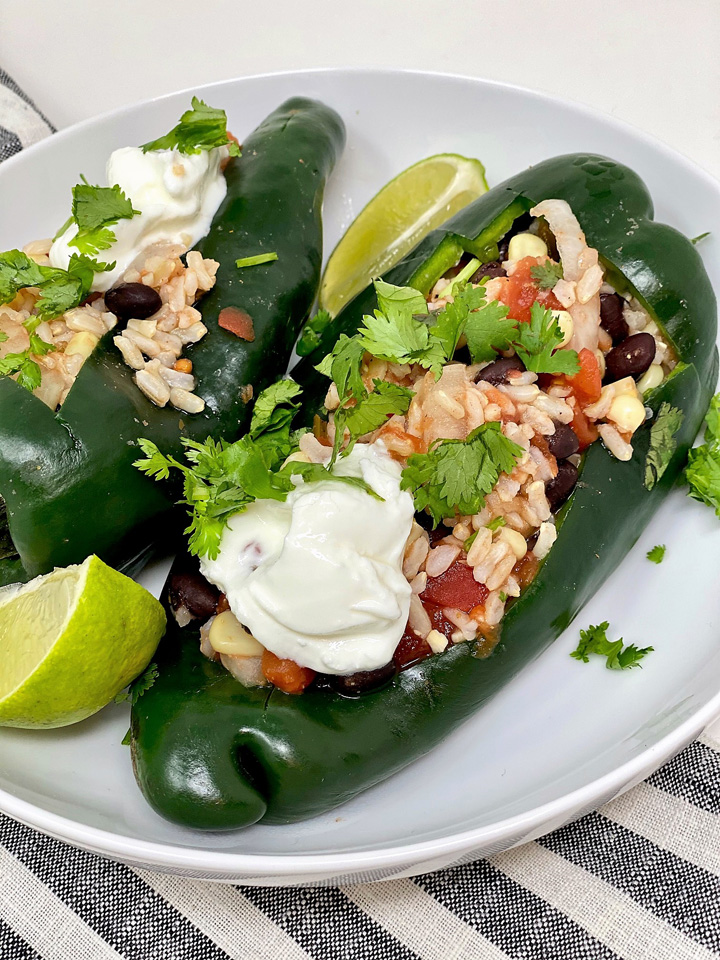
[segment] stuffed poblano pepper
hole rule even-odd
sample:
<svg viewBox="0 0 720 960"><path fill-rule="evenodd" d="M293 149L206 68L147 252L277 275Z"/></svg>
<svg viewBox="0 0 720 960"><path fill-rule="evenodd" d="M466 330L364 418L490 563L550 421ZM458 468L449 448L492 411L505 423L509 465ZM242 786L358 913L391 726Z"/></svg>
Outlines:
<svg viewBox="0 0 720 960"><path fill-rule="evenodd" d="M247 138L241 151L227 131L225 113L196 100L171 132L150 144L114 151L107 166L108 188L83 182L73 189L72 215L54 239L0 255L0 393L0 584L27 579L96 554L120 569L136 569L156 543L165 541L183 515L172 511L175 495L148 480L132 466L139 453L137 438L146 437L179 454L184 440L239 437L248 424L251 399L285 371L293 344L316 296L321 260L321 210L324 187L344 144L344 127L336 112L316 101L296 97L284 103Z"/></svg>
<svg viewBox="0 0 720 960"><path fill-rule="evenodd" d="M568 155L546 161L494 188L429 237L405 261L355 299L324 329L319 349L258 399L247 439L190 451L187 463L171 462L149 443L139 468L161 479L175 466L184 473L194 521L189 553L199 556L199 569L180 565L170 580L168 600L176 620L158 651L159 677L132 708L132 748L137 779L147 799L164 817L198 829L231 829L257 822L287 823L328 811L428 752L562 632L632 546L682 470L717 380L716 301L698 252L676 229L654 222L651 197L635 172L602 156ZM306 430L292 433L290 421L299 404ZM618 665L628 665L647 651L632 649Z"/></svg>

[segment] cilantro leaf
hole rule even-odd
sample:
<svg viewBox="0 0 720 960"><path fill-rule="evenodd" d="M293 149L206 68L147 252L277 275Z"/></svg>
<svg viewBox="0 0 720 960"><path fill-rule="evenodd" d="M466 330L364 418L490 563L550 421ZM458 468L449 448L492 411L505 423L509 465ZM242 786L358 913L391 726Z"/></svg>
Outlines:
<svg viewBox="0 0 720 960"><path fill-rule="evenodd" d="M192 97L191 108L182 115L179 123L167 134L142 146L143 153L154 150L177 149L180 153L193 154L227 145L230 156L240 156L240 149L237 143L229 138L227 131L227 118L224 110L210 107L196 97Z"/></svg>
<svg viewBox="0 0 720 960"><path fill-rule="evenodd" d="M624 647L622 638L616 641L608 641L606 633L610 623L606 621L596 626L589 626L587 630L580 630L580 640L577 647L570 655L577 660L587 663L591 654L606 656L606 668L617 670L628 669L642 665L638 662L655 648L651 647L639 648L632 644Z"/></svg>
<svg viewBox="0 0 720 960"><path fill-rule="evenodd" d="M649 448L646 457L644 483L647 490L652 490L656 483L660 480L668 466L677 446L675 435L679 430L683 420L683 412L663 401L651 429Z"/></svg>
<svg viewBox="0 0 720 960"><path fill-rule="evenodd" d="M666 545L656 545L650 550L646 554L648 560L656 564L660 564L663 560L666 552Z"/></svg>
<svg viewBox="0 0 720 960"><path fill-rule="evenodd" d="M359 335L363 348L377 358L397 363L419 362L428 347L430 338L428 325L415 319L415 314L427 314L428 310L424 296L410 287L395 287L377 279L375 285L379 305L373 316L365 315Z"/></svg>
<svg viewBox="0 0 720 960"><path fill-rule="evenodd" d="M321 373L331 378L336 385L340 401L343 402L350 397L361 399L367 393L361 374L361 365L366 349L359 336L350 338L342 334L335 344L333 349L316 368Z"/></svg>
<svg viewBox="0 0 720 960"><path fill-rule="evenodd" d="M430 334L431 340L438 342L442 350L444 362L452 359L461 336L466 330L466 325L477 315L472 311L477 311L485 302L485 287L475 287L466 285L457 288L452 302L447 303L445 307L435 314L435 322L430 328Z"/></svg>
<svg viewBox="0 0 720 960"><path fill-rule="evenodd" d="M72 221L77 225L77 233L67 242L83 254L92 256L112 246L116 238L114 233L110 228L122 219L131 219L141 211L134 209L131 200L127 198L119 186L104 187L92 185L83 177L83 182L73 187Z"/></svg>
<svg viewBox="0 0 720 960"><path fill-rule="evenodd" d="M546 260L541 264L531 267L530 272L531 277L535 280L540 290L545 290L552 289L558 281L564 277L562 263L557 263L550 260Z"/></svg>
<svg viewBox="0 0 720 960"><path fill-rule="evenodd" d="M506 526L507 522L505 518L500 516L495 518L486 525L487 529L491 530L493 532Z"/></svg>
<svg viewBox="0 0 720 960"><path fill-rule="evenodd" d="M476 539L479 531L475 531L463 542L463 548L466 553L468 553Z"/></svg>
<svg viewBox="0 0 720 960"><path fill-rule="evenodd" d="M484 306L469 315L465 328L465 334L473 363L491 361L497 358L497 352L509 348L514 337L518 326L517 321L508 318L508 307L498 301L490 301Z"/></svg>
<svg viewBox="0 0 720 960"><path fill-rule="evenodd" d="M412 390L386 381L374 380L374 391L369 393L354 406L340 411L335 416L336 435L340 434L340 443L346 428L350 433L350 439L344 451L344 455L348 454L358 438L381 427L391 415L407 413L413 396Z"/></svg>
<svg viewBox="0 0 720 960"><path fill-rule="evenodd" d="M327 310L321 309L307 323L303 329L295 349L299 356L303 357L312 353L320 344L322 335L327 327L332 321L332 316Z"/></svg>
<svg viewBox="0 0 720 960"><path fill-rule="evenodd" d="M705 443L690 450L684 476L689 486L689 496L714 508L717 516L720 517L720 394L716 394L711 401L706 417Z"/></svg>
<svg viewBox="0 0 720 960"><path fill-rule="evenodd" d="M241 268L273 262L278 260L278 254L275 252L269 252L267 253L236 259L236 267Z"/></svg>
<svg viewBox="0 0 720 960"><path fill-rule="evenodd" d="M117 703L130 702L134 707L143 694L152 687L159 675L158 669L156 663L150 663L143 673L138 676L130 685L127 690L122 692L115 697L113 702Z"/></svg>
<svg viewBox="0 0 720 960"><path fill-rule="evenodd" d="M527 369L537 373L553 373L573 375L579 371L579 363L577 354L574 350L557 349L564 338L553 312L536 301L531 308L531 318L529 323L519 323L517 329L517 336L514 342L515 350Z"/></svg>
<svg viewBox="0 0 720 960"><path fill-rule="evenodd" d="M280 428L288 427L299 404L291 402L299 397L303 390L295 381L288 379L279 381L262 391L255 402L249 431L252 437L257 439L262 432L276 431Z"/></svg>
<svg viewBox="0 0 720 960"><path fill-rule="evenodd" d="M501 473L511 473L516 463L523 454L522 448L503 435L499 422L489 422L475 429L465 441L453 440L442 441L425 454L412 454L402 475L401 488L412 491L417 511L428 509L436 525L444 518L462 514L475 514L483 507L486 495L492 491Z"/></svg>
<svg viewBox="0 0 720 960"><path fill-rule="evenodd" d="M132 729L129 727L121 741L121 745L130 746L132 741Z"/></svg>

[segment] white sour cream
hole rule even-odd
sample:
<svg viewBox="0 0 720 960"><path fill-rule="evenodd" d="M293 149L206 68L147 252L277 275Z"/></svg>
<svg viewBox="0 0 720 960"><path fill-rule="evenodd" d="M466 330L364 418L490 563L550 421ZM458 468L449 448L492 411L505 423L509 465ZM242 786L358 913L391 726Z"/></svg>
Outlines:
<svg viewBox="0 0 720 960"><path fill-rule="evenodd" d="M231 610L264 646L277 655L320 672L342 675L379 668L390 661L408 620L411 589L402 572L403 550L413 522L413 500L409 493L400 490L401 467L389 456L382 441L359 445L335 467L337 472L363 478L384 500L377 500L364 491L336 481L301 483L285 502L256 501L244 512L232 517L223 535L218 558L201 560L202 573L226 594Z"/></svg>
<svg viewBox="0 0 720 960"><path fill-rule="evenodd" d="M207 233L215 213L226 194L227 186L220 165L227 152L226 148L217 148L188 156L173 150L143 152L140 147L126 147L114 151L109 158L106 172L108 185L118 185L132 202L133 208L142 212L131 219L121 220L111 228L117 239L108 250L100 251L96 258L102 262L117 262L111 272L96 273L93 290L105 291L115 284L136 258L150 245L160 242L180 244L189 249ZM78 231L74 222L52 245L49 255L51 266L67 269L72 254L79 251L69 244Z"/></svg>

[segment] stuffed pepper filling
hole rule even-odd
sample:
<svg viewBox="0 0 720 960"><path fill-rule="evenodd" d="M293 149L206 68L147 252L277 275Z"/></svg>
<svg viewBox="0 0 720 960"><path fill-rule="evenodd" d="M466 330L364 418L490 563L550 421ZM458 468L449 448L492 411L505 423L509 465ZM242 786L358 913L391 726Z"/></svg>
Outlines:
<svg viewBox="0 0 720 960"><path fill-rule="evenodd" d="M182 353L208 333L194 304L214 286L218 263L190 249L206 234L227 190L223 169L231 154L237 156L238 146L227 133L225 111L215 110L193 98L193 107L170 134L142 147L123 147L111 153L106 170L107 186L93 185L84 180L73 189L72 214L53 239L40 240L0 255L0 374L13 377L54 411L63 404L82 367L103 336L113 330L113 343L124 361L134 372L135 385L158 407L169 405L192 415L203 411L205 403L197 394L192 361Z"/></svg>
<svg viewBox="0 0 720 960"><path fill-rule="evenodd" d="M633 434L650 415L642 397L660 385L676 364L673 348L639 300L616 292L567 202L551 199L537 205L500 241L498 259L483 263L466 255L432 285L430 295L376 281L378 308L354 337L342 336L318 369L330 379L323 412L303 434L277 433L286 401L300 393L291 381L281 381L272 397L261 395L245 450L274 445L273 490L255 497L236 471L234 483L245 498L234 513L228 488L221 489L225 506L209 543L200 536L204 505L193 521L202 573L217 589L179 582L172 598L179 622L202 619L201 650L247 685L271 684L296 694L313 682L352 695L380 686L401 669L458 643L474 643L479 656L488 656L497 641L505 610L532 580L557 538L556 516L577 485L585 449L599 441L621 462L631 459ZM241 457L229 447L216 453L215 476ZM198 452L188 457L202 469Z"/></svg>

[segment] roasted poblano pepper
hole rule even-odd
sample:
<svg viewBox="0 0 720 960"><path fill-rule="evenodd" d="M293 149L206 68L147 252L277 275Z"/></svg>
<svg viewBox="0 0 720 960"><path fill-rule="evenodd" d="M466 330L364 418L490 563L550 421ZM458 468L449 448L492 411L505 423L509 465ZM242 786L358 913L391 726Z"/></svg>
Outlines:
<svg viewBox="0 0 720 960"><path fill-rule="evenodd" d="M671 375L645 399L656 415L664 403L682 412L675 450L662 477L650 490L646 484L646 460L653 420L640 428L633 438L634 456L630 462L616 461L599 442L587 450L576 490L558 516L559 537L531 584L506 610L496 648L483 660L469 643L458 644L399 673L387 687L352 700L313 686L300 696L289 696L275 689L245 689L219 666L200 655L197 630L172 628L159 651L160 678L133 708L133 762L146 799L165 817L188 826L210 829L238 828L255 822L284 823L310 817L337 806L429 751L559 635L626 554L676 480L702 420L717 379L716 300L697 251L680 232L652 221L653 205L642 180L630 169L600 156L569 155L544 162L494 188L429 237L385 279L427 291L466 250L486 262L497 256L497 243L518 217L542 199L561 198L568 201L617 290L638 296L675 348L679 363ZM309 392L308 416L321 405L326 383L316 379L313 368L342 332L352 335L375 301L370 289L354 300L327 329L321 346L294 371Z"/></svg>
<svg viewBox="0 0 720 960"><path fill-rule="evenodd" d="M196 416L154 406L135 385L130 371L112 343L113 331L105 336L83 368L58 414L7 377L0 380L0 584L26 579L95 554L119 569L133 570L156 544L175 530L182 515L172 511L172 491L165 491L131 466L138 455L137 438L149 438L168 451L181 452L181 438L236 437L248 422L250 387L255 395L284 372L295 340L317 294L322 253L321 210L324 186L344 144L344 127L337 113L317 101L294 98L281 105L246 139L241 157L231 160L226 170L227 194L206 237L197 245L204 256L220 261L216 286L198 305L210 333L186 351L207 407ZM236 307L251 317L254 341L243 340L217 325L224 307ZM266 251L277 253L277 261L243 270L236 267L236 259Z"/></svg>

